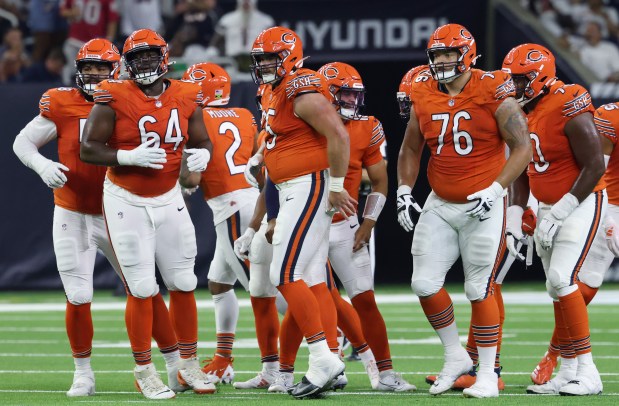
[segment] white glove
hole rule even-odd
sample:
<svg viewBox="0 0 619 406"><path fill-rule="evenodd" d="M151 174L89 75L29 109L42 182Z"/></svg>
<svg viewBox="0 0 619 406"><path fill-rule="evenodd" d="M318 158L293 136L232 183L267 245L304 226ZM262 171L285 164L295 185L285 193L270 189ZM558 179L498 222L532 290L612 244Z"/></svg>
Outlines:
<svg viewBox="0 0 619 406"><path fill-rule="evenodd" d="M524 261L525 257L519 252L519 248L521 248L524 243L525 239L524 233L522 231L522 216L524 212L523 208L517 205L512 205L507 208L506 215L506 245L510 254L520 261Z"/></svg>
<svg viewBox="0 0 619 406"><path fill-rule="evenodd" d="M190 172L201 172L205 171L209 162L211 157L210 153L207 149L203 148L194 148L190 149L185 149L184 152L188 154L187 163L187 167Z"/></svg>
<svg viewBox="0 0 619 406"><path fill-rule="evenodd" d="M607 216L604 221L604 229L605 233L606 243L609 249L614 255L615 257L619 257L619 231L616 226L616 225L610 216Z"/></svg>
<svg viewBox="0 0 619 406"><path fill-rule="evenodd" d="M237 257L242 260L246 260L248 259L251 243L256 232L252 227L248 227L242 236L234 241L234 251Z"/></svg>
<svg viewBox="0 0 619 406"><path fill-rule="evenodd" d="M181 191L184 196L190 196L195 192L197 191L198 187L198 186L190 188L188 188L181 186Z"/></svg>
<svg viewBox="0 0 619 406"><path fill-rule="evenodd" d="M398 222L405 231L410 232L414 230L413 214L415 210L421 214L422 210L411 194L412 188L406 185L401 185L397 191L397 208Z"/></svg>
<svg viewBox="0 0 619 406"><path fill-rule="evenodd" d="M255 188L259 188L259 183L255 176L253 172L259 170L263 163L263 156L261 153L257 153L249 159L245 167L244 171L244 175L246 180L248 184Z"/></svg>
<svg viewBox="0 0 619 406"><path fill-rule="evenodd" d="M556 203L552 207L550 211L539 223L535 232L535 240L543 249L547 249L551 248L555 237L563 222L579 205L579 201L574 195L567 193Z"/></svg>
<svg viewBox="0 0 619 406"><path fill-rule="evenodd" d="M157 140L156 138L152 138L148 141L141 144L133 150L117 150L117 158L119 165L145 167L155 169L163 169L163 164L167 162L165 149L161 148L150 148Z"/></svg>
<svg viewBox="0 0 619 406"><path fill-rule="evenodd" d="M476 206L466 212L471 217L477 217L481 220L484 220L483 216L487 214L491 210L496 199L498 199L503 193L504 188L501 184L495 181L487 188L467 196L467 200L472 201L477 201L478 203Z"/></svg>
<svg viewBox="0 0 619 406"><path fill-rule="evenodd" d="M43 167L39 174L45 184L49 187L53 189L60 188L67 182L67 178L63 171L69 171L69 168L58 162L55 162L51 160L48 160L48 164Z"/></svg>

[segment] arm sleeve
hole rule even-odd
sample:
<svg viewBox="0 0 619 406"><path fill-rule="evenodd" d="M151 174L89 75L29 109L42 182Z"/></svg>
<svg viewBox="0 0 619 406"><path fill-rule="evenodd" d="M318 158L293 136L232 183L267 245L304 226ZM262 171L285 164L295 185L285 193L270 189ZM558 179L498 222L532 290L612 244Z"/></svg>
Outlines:
<svg viewBox="0 0 619 406"><path fill-rule="evenodd" d="M265 195L267 211L267 221L268 221L274 218L277 218L280 206L279 205L279 195L274 183L270 179L267 175L266 180L265 189Z"/></svg>
<svg viewBox="0 0 619 406"><path fill-rule="evenodd" d="M46 158L38 152L39 148L57 137L56 126L53 121L38 115L22 129L14 141L13 148L14 152L23 164L39 173L46 167L50 160Z"/></svg>

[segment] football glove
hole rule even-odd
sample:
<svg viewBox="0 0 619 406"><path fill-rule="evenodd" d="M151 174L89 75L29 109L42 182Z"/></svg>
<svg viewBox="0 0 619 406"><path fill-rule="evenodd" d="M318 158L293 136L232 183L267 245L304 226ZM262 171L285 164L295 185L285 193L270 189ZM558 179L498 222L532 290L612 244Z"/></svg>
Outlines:
<svg viewBox="0 0 619 406"><path fill-rule="evenodd" d="M255 188L259 188L259 183L257 179L256 180L256 175L262 166L263 164L263 156L260 152L251 157L245 167L244 174L246 180L248 184Z"/></svg>
<svg viewBox="0 0 619 406"><path fill-rule="evenodd" d="M615 257L619 257L619 229L618 231L616 225L611 217L607 215L604 221L604 227L606 243L609 249Z"/></svg>
<svg viewBox="0 0 619 406"><path fill-rule="evenodd" d="M49 160L48 164L41 170L39 174L44 183L49 187L53 189L60 188L67 182L67 178L63 171L69 171L69 168L64 165L60 163Z"/></svg>
<svg viewBox="0 0 619 406"><path fill-rule="evenodd" d="M467 196L467 200L472 201L477 201L477 205L466 212L470 217L476 217L482 219L492 208L494 203L503 193L504 189L502 185L495 181L487 188Z"/></svg>
<svg viewBox="0 0 619 406"><path fill-rule="evenodd" d="M187 169L191 172L201 172L205 171L210 160L211 155L207 148L193 148L191 149L185 149L184 152L188 154L187 161Z"/></svg>
<svg viewBox="0 0 619 406"><path fill-rule="evenodd" d="M242 260L246 260L248 259L251 243L256 232L252 227L248 227L244 233L241 237L234 241L234 251L237 257Z"/></svg>
<svg viewBox="0 0 619 406"><path fill-rule="evenodd" d="M525 257L519 252L524 242L525 238L522 229L522 221L524 210L519 205L512 205L507 208L506 215L506 246L510 254L520 261L524 261Z"/></svg>
<svg viewBox="0 0 619 406"><path fill-rule="evenodd" d="M547 249L551 248L555 237L563 223L563 221L579 206L579 201L574 195L567 193L556 203L552 207L550 211L540 222L535 231L535 237L536 241L543 249Z"/></svg>
<svg viewBox="0 0 619 406"><path fill-rule="evenodd" d="M413 213L415 212L419 213L423 212L421 208L412 196L412 188L406 185L401 185L397 191L397 208L398 222L405 231L410 232L414 229Z"/></svg>
<svg viewBox="0 0 619 406"><path fill-rule="evenodd" d="M167 162L165 149L161 148L149 148L156 142L156 138L153 138L148 141L139 145L139 146L132 150L117 150L117 158L119 165L145 167L155 169L163 169L163 164Z"/></svg>

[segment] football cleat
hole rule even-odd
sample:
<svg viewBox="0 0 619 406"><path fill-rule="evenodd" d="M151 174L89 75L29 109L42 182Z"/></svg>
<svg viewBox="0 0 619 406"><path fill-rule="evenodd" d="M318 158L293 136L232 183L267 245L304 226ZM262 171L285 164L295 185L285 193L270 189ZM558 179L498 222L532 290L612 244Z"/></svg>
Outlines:
<svg viewBox="0 0 619 406"><path fill-rule="evenodd" d="M66 393L67 397L76 397L91 396L95 394L95 383L94 374L92 370L85 372L81 372L75 371L72 385Z"/></svg>
<svg viewBox="0 0 619 406"><path fill-rule="evenodd" d="M276 369L272 371L262 371L256 376L246 381L242 382L234 382L233 387L237 389L268 389L275 381L279 373Z"/></svg>
<svg viewBox="0 0 619 406"><path fill-rule="evenodd" d="M273 393L287 393L293 387L293 383L294 377L292 372L278 372L273 383L268 387L268 392Z"/></svg>
<svg viewBox="0 0 619 406"><path fill-rule="evenodd" d="M338 356L330 352L320 356L318 355L310 354L309 361L309 368L306 374L301 381L290 389L288 393L297 398L303 398L317 395L331 388L334 380L345 371L345 366Z"/></svg>
<svg viewBox="0 0 619 406"><path fill-rule="evenodd" d="M472 386L476 383L476 377L477 373L476 373L475 366L469 373L461 376L455 381L452 387L453 390L462 390L468 388ZM502 392L505 388L505 384L500 375L500 370L501 372L502 367L498 367L500 368L495 368L495 372L498 377L498 390Z"/></svg>
<svg viewBox="0 0 619 406"><path fill-rule="evenodd" d="M562 359L561 364L561 368L554 378L544 384L538 385L531 385L527 387L526 392L530 394L559 394L560 389L572 381L576 379L577 362L576 359Z"/></svg>
<svg viewBox="0 0 619 406"><path fill-rule="evenodd" d="M167 368L168 382L168 387L176 393L184 392L191 389L189 386L183 385L179 382L178 375L178 361L174 366L170 367L165 367Z"/></svg>
<svg viewBox="0 0 619 406"><path fill-rule="evenodd" d="M372 389L377 389L380 378L379 375L379 371L375 360L373 358L369 360L362 360L366 372L370 381Z"/></svg>
<svg viewBox="0 0 619 406"><path fill-rule="evenodd" d="M135 384L138 390L148 399L152 399L156 400L161 399L169 399L175 397L175 393L163 383L153 364L151 363L146 366L146 368L139 371L137 365L134 370Z"/></svg>
<svg viewBox="0 0 619 406"><path fill-rule="evenodd" d="M223 357L216 354L213 358L208 359L204 360L205 365L201 370L206 374L212 376L217 377L219 383L227 384L232 382L234 378L234 374L233 365L234 358Z"/></svg>
<svg viewBox="0 0 619 406"><path fill-rule="evenodd" d="M318 386L313 384L304 376L300 382L291 387L288 391L289 394L298 399L315 397L319 395L323 392L322 388Z"/></svg>
<svg viewBox="0 0 619 406"><path fill-rule="evenodd" d="M547 351L540 361L531 374L531 379L533 383L537 385L541 385L547 382L551 379L558 362L556 355L550 355Z"/></svg>
<svg viewBox="0 0 619 406"><path fill-rule="evenodd" d="M179 361L178 376L178 380L181 385L185 385L191 387L196 394L212 394L216 392L215 382L217 382L214 377L206 374L200 369L199 362L197 357L186 359L182 359Z"/></svg>
<svg viewBox="0 0 619 406"><path fill-rule="evenodd" d="M449 360L446 356L443 368L430 388L429 393L433 395L438 395L447 391L451 388L456 380L462 375L470 371L473 366L473 362L467 352L463 349L461 349L461 353L457 357L449 358Z"/></svg>
<svg viewBox="0 0 619 406"><path fill-rule="evenodd" d="M603 385L598 371L595 365L590 365L586 366L582 365L577 368L576 378L570 381L564 386L559 389L559 394L565 396L576 396L597 395L602 393L603 389Z"/></svg>
<svg viewBox="0 0 619 406"><path fill-rule="evenodd" d="M476 381L471 387L463 389L463 396L470 398L491 398L499 396L498 381L498 377L496 373L492 372L486 373L478 373L476 377Z"/></svg>
<svg viewBox="0 0 619 406"><path fill-rule="evenodd" d="M342 390L347 386L348 382L347 376L346 376L344 372L335 378L334 378L332 383L331 388L333 391Z"/></svg>
<svg viewBox="0 0 619 406"><path fill-rule="evenodd" d="M404 380L400 374L392 370L389 370L380 372L379 379L376 389L382 391L404 392L416 390L416 387Z"/></svg>

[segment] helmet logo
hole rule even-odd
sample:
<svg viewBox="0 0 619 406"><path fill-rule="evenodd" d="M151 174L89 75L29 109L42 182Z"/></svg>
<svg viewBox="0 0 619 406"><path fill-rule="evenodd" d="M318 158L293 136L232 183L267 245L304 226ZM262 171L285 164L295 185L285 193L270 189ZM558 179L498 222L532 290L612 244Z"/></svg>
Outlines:
<svg viewBox="0 0 619 406"><path fill-rule="evenodd" d="M460 30L460 36L468 40L471 40L472 38L472 36L469 31L463 28L463 29Z"/></svg>
<svg viewBox="0 0 619 406"><path fill-rule="evenodd" d="M529 51L526 57L526 59L532 62L536 62L542 60L544 57L543 53L538 50L531 50L533 51Z"/></svg>
<svg viewBox="0 0 619 406"><path fill-rule="evenodd" d="M189 75L192 80L196 81L200 81L205 79L206 77L206 73L204 70L200 69L194 69Z"/></svg>
<svg viewBox="0 0 619 406"><path fill-rule="evenodd" d="M281 38L283 42L290 44L292 44L296 42L296 38L294 36L291 32L285 32L282 36Z"/></svg>
<svg viewBox="0 0 619 406"><path fill-rule="evenodd" d="M339 73L338 69L334 67L329 67L325 69L323 73L323 76L328 79L335 79Z"/></svg>

